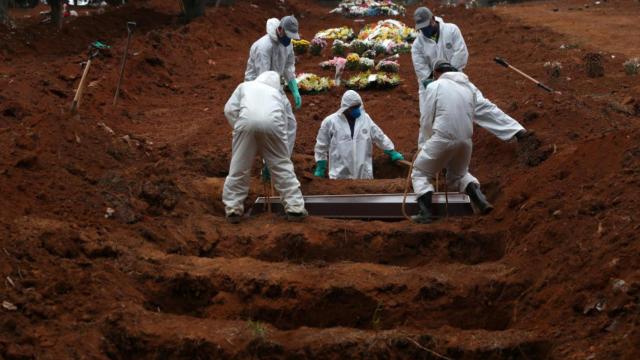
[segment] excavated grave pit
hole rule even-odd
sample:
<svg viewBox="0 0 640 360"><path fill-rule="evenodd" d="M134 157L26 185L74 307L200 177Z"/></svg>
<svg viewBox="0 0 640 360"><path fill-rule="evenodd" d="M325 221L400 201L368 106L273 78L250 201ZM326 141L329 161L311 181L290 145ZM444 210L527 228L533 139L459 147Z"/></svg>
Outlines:
<svg viewBox="0 0 640 360"><path fill-rule="evenodd" d="M313 217L300 226L261 215L236 228L225 223L219 188L227 172L231 134L220 110L242 76L248 48L263 32L264 20L286 12L304 16L304 36L329 27L348 25L358 29L376 18L360 23L318 10L317 1L267 1L260 3L236 2L235 10L221 8L188 25L174 24L177 5L157 23L158 12L140 9L135 16L149 19L135 38L130 82L119 108L109 107L119 56L97 61L81 122L62 118L53 110L65 108L76 83L64 74L77 75L88 39L102 34L117 50L125 41L113 23L125 23L126 10L74 22L77 31L40 36L45 24L27 32L35 53L21 45L6 63L2 97L18 103L4 114L2 188L11 206L4 207L3 278L10 275L17 287L5 287L6 299L19 308L4 313L0 343L0 357L13 358L252 358L435 358L406 339L408 335L425 347L455 359L539 359L611 354L635 358L620 334L634 335L633 313L582 315L582 300L608 293L609 276L632 284L636 187L637 127L633 115L622 114L603 102L639 98L633 78L622 75L622 56L605 56L607 73L596 82L585 79L580 51L603 51L582 43L579 49L561 49L568 39L545 29L498 17L496 12L443 6L437 12L459 25L472 51L468 73L487 97L540 136L542 154L497 140L480 128L474 135L474 154L471 167L497 211L490 216L443 221L424 227L406 223L347 221ZM378 150L374 150L374 182L335 181L313 178L313 147L320 120L333 111L343 91L336 89L316 96L305 96L303 110L295 113L300 125L294 161L304 194L403 192L406 169L393 166ZM410 56L401 56L402 85L388 91L362 91L367 110L407 158L411 157L418 117L417 92ZM490 63L496 52L536 77L543 74L542 64L551 58L562 62L564 74L553 86L565 95L549 97ZM69 222L72 232L44 222L45 233L28 237L36 217ZM148 246L172 259L145 265L136 252ZM297 70L321 74L315 57L302 55ZM582 205L585 192L592 193L603 206ZM262 194L255 165L251 199ZM209 35L221 29L231 29L234 37ZM122 137L130 134L150 141L123 142ZM117 134L110 135L94 125L102 121ZM104 218L105 206L116 210L115 218ZM108 173L120 174L124 181L106 179ZM22 231L14 231L16 221L26 223ZM401 21L411 23L411 7ZM268 331L259 337L257 321ZM42 62L27 61L35 54ZM615 3L621 12L630 7ZM614 324L602 331L605 320ZM246 26L236 26L239 15Z"/></svg>
<svg viewBox="0 0 640 360"><path fill-rule="evenodd" d="M480 330L459 330L455 334L447 331L415 330L404 328L390 330L362 330L342 328L321 329L307 328L284 331L260 324L236 321L223 321L204 319L185 319L181 316L145 312L119 314L103 326L103 347L111 359L139 358L144 359L170 358L175 359L264 358L315 358L319 359L358 358L439 359L433 352L455 359L476 360L497 359L542 359L549 358L551 347L549 342L529 333L515 330L507 330L498 333Z"/></svg>
<svg viewBox="0 0 640 360"><path fill-rule="evenodd" d="M436 329L443 326L465 329L504 330L509 328L515 301L526 288L525 284L509 284L498 282L487 285L491 290L485 291L474 289L456 296L451 286L434 281L412 292L402 284L385 284L371 294L352 287L336 287L325 289L300 289L292 285L262 282L258 280L235 284L238 288L232 291L225 291L222 286L210 284L205 289L189 288L180 283L183 292L177 292L175 279L166 284L154 284L158 291L149 295L145 306L147 310L205 318L233 320L255 320L267 323L279 329L289 330L301 327L328 328L339 326L363 329L390 329L400 326L407 326Z"/></svg>
<svg viewBox="0 0 640 360"><path fill-rule="evenodd" d="M488 234L473 232L458 233L447 231L434 231L430 230L410 232L398 231L387 232L377 231L366 233L352 231L345 229L337 229L328 233L318 241L304 233L286 233L275 237L272 241L256 244L259 249L252 251L258 259L275 262L280 261L289 261L299 263L319 261L328 262L350 261L357 262L367 262L400 266L416 266L434 262L457 262L467 264L476 264L484 262L496 261L504 256L505 240L501 233Z"/></svg>
<svg viewBox="0 0 640 360"><path fill-rule="evenodd" d="M246 227L239 229L232 227L216 227L214 232L201 230L202 237L196 241L187 243L180 247L179 254L215 258L251 257L269 262L314 263L331 263L347 261L372 263L402 266L418 266L433 263L461 263L470 265L501 260L506 250L507 237L502 231L488 232L481 232L473 230L453 230L429 227L406 229L402 228L372 231L371 227L377 228L377 222L363 223L359 226L319 228L302 224L291 224L289 231L278 233L264 232L258 227Z"/></svg>
<svg viewBox="0 0 640 360"><path fill-rule="evenodd" d="M448 326L463 329L504 330L509 328L515 302L529 286L527 281L510 279L508 269L489 263L480 265L474 270L466 265L453 264L441 266L438 271L425 267L405 268L345 262L328 265L300 265L264 262L252 258L229 259L209 259L179 256L173 258L190 266L186 268L181 265L173 265L169 268L162 268L163 260L142 271L143 275L140 279L141 290L147 297L146 310L185 315L201 318L235 320L255 320L266 322L279 329L288 330L304 327L326 328L339 326L363 329L390 329L400 326L407 326L432 329ZM310 280L305 285L302 279ZM333 275L325 279L325 274Z"/></svg>

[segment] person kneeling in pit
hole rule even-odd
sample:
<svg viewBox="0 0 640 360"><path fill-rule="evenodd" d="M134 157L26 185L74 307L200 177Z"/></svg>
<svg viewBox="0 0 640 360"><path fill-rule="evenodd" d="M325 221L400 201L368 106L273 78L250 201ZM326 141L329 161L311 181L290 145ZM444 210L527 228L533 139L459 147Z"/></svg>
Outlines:
<svg viewBox="0 0 640 360"><path fill-rule="evenodd" d="M225 181L223 191L223 198L227 220L232 223L238 223L244 212L243 204L249 190L251 175L251 169L256 153L260 153L271 172L274 186L280 195L287 215L287 220L298 221L307 216L299 183L294 172L294 167L290 159L286 127L286 96L280 91L280 77L275 71L266 71L259 75L256 80L244 82L237 87L224 107L224 113L233 130L232 154L229 173Z"/></svg>
<svg viewBox="0 0 640 360"><path fill-rule="evenodd" d="M465 74L460 72L448 62L440 61L435 65L435 76L436 80L428 85L425 102L426 116L422 116L420 120L419 145L420 151L414 163L412 174L413 189L418 197L419 214L413 217L413 221L419 223L427 223L432 222L431 203L434 187L430 181L444 168L447 172L447 185L452 187L457 186L469 196L474 206L483 214L489 213L493 208L480 190L480 185L477 179L468 172L472 151L473 119L477 98L476 94L477 90Z"/></svg>
<svg viewBox="0 0 640 360"><path fill-rule="evenodd" d="M340 108L337 112L325 118L320 126L315 147L315 153L316 167L314 175L318 177L325 177L328 160L330 166L329 179L373 179L372 158L372 143L383 150L390 158L394 162L405 159L402 154L394 150L394 144L374 122L364 110L363 102L359 94L352 90L348 90L343 95Z"/></svg>

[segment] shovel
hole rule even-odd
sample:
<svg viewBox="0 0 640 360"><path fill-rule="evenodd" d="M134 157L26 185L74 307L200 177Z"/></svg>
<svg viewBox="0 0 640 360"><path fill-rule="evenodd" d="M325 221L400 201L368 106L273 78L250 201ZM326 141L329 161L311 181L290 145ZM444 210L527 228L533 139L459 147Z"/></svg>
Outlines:
<svg viewBox="0 0 640 360"><path fill-rule="evenodd" d="M116 105L119 94L121 83L123 76L128 53L128 49L129 47L132 34L136 26L136 22L127 22L127 41L125 46L125 50L123 56L121 68L119 77L116 90L113 101L113 106Z"/></svg>
<svg viewBox="0 0 640 360"><path fill-rule="evenodd" d="M90 67L93 59L100 54L100 50L109 48L109 46L99 41L96 41L90 45L89 50L89 55L78 87L72 103L71 111L71 115L75 115L80 107L81 99L87 84L87 80Z"/></svg>
<svg viewBox="0 0 640 360"><path fill-rule="evenodd" d="M494 58L495 62L516 72L529 80L533 82L539 87L550 93L555 91L553 89L545 85L522 71L511 65L505 60L499 57Z"/></svg>

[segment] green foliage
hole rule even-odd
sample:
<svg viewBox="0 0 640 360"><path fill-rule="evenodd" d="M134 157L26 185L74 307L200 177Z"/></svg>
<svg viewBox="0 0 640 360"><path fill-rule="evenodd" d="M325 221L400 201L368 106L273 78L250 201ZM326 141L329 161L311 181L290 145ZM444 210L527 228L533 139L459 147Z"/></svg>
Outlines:
<svg viewBox="0 0 640 360"><path fill-rule="evenodd" d="M335 56L339 56L343 57L347 54L348 48L345 43L339 40L335 40L333 43L332 48L332 52Z"/></svg>
<svg viewBox="0 0 640 360"><path fill-rule="evenodd" d="M380 302L379 302L372 316L371 325L374 330L379 330L381 329L382 321L382 313L384 309L384 305L382 301Z"/></svg>
<svg viewBox="0 0 640 360"><path fill-rule="evenodd" d="M633 58L628 60L623 64L625 71L626 75L637 75L640 71L640 58Z"/></svg>
<svg viewBox="0 0 640 360"><path fill-rule="evenodd" d="M247 327L251 330L254 337L255 338L262 338L262 339L266 338L267 334L267 330L265 326L259 321L254 321L250 319L247 322Z"/></svg>

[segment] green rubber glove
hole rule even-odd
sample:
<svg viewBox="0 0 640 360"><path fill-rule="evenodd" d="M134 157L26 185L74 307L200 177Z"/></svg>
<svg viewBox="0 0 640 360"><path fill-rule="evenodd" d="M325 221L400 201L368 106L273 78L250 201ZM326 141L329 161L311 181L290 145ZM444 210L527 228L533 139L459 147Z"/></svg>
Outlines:
<svg viewBox="0 0 640 360"><path fill-rule="evenodd" d="M324 178L326 173L326 170L327 160L319 160L318 162L317 160L316 168L314 172L314 176Z"/></svg>
<svg viewBox="0 0 640 360"><path fill-rule="evenodd" d="M263 165L263 167L261 173L261 178L262 182L268 183L271 179L269 170L266 165Z"/></svg>
<svg viewBox="0 0 640 360"><path fill-rule="evenodd" d="M425 89L426 89L429 84L435 80L432 79L427 79L423 81L422 80L422 84Z"/></svg>
<svg viewBox="0 0 640 360"><path fill-rule="evenodd" d="M293 95L295 104L295 108L298 109L300 108L302 104L302 100L299 91L296 79L292 79L288 82L288 86Z"/></svg>
<svg viewBox="0 0 640 360"><path fill-rule="evenodd" d="M111 47L105 43L104 43L100 41L96 41L92 43L92 46L98 49L110 49Z"/></svg>
<svg viewBox="0 0 640 360"><path fill-rule="evenodd" d="M394 150L384 150L384 153L389 156L390 156L391 161L394 162L401 160L404 160L404 158L402 154Z"/></svg>

